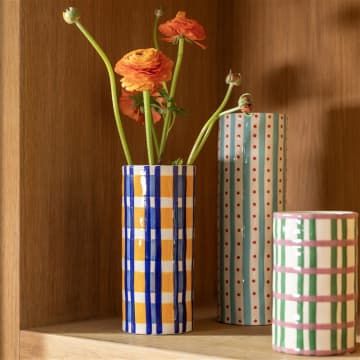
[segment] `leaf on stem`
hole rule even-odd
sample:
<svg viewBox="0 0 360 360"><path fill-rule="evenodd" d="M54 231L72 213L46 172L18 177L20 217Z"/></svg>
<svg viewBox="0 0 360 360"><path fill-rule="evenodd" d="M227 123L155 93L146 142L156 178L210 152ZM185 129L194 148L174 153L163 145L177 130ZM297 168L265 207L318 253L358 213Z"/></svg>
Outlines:
<svg viewBox="0 0 360 360"><path fill-rule="evenodd" d="M173 161L172 162L171 164L174 165L183 165L184 162L182 158L179 158Z"/></svg>

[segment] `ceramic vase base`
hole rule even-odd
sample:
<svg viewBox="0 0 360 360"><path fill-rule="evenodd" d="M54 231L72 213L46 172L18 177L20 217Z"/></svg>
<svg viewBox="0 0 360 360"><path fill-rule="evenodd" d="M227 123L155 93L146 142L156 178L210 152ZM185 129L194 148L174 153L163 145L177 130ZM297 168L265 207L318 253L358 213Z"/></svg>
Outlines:
<svg viewBox="0 0 360 360"><path fill-rule="evenodd" d="M334 351L328 350L314 350L316 351L310 350L300 350L288 349L286 348L273 346L273 350L277 352L280 352L293 355L308 356L329 356L342 355L347 353L351 353L355 352L356 348L351 348L343 350L332 350Z"/></svg>
<svg viewBox="0 0 360 360"><path fill-rule="evenodd" d="M271 320L265 320L267 321L262 323L256 322L244 322L244 321L240 319L236 319L235 321L231 320L223 320L218 318L217 321L220 323L228 325L241 326L271 326Z"/></svg>
<svg viewBox="0 0 360 360"><path fill-rule="evenodd" d="M184 334L190 332L192 332L193 328L193 325L191 321L186 322L186 328L184 332L183 329L183 324L179 324L178 327L178 332L175 331L175 327L174 323L162 324L162 332L157 332L157 324L153 324L150 333L148 332L146 324L135 324L135 326L134 331L130 330L132 329L132 325L130 322L128 325L128 330L126 330L126 324L124 321L122 324L122 329L124 333L139 335L177 335Z"/></svg>

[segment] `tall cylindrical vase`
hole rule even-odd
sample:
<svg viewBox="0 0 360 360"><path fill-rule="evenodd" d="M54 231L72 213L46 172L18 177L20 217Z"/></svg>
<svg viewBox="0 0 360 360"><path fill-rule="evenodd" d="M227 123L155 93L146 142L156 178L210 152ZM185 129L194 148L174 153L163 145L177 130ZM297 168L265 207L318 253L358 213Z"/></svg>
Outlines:
<svg viewBox="0 0 360 360"><path fill-rule="evenodd" d="M122 239L122 266L123 270L122 297L123 330L130 333L141 334L172 334L188 332L192 330L193 309L192 273L193 265L193 243L194 239L193 222L194 196L194 175L195 170L193 166L145 166L123 166Z"/></svg>
<svg viewBox="0 0 360 360"><path fill-rule="evenodd" d="M289 353L307 355L330 355L353 351L355 347L356 297L356 259L358 214L350 212L287 212L274 214L274 277L273 286L274 290L273 307L273 346L275 350Z"/></svg>
<svg viewBox="0 0 360 360"><path fill-rule="evenodd" d="M235 113L221 117L219 122L218 181L218 207L218 240L218 275L219 321L231 324L244 325L263 325L271 323L272 238L272 212L283 209L285 204L285 138L286 116L278 113Z"/></svg>

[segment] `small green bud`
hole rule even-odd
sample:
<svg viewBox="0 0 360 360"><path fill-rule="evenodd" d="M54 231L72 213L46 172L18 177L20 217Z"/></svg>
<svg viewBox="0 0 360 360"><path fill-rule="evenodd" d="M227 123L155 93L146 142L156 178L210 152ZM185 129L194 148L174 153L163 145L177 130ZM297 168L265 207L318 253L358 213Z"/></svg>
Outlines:
<svg viewBox="0 0 360 360"><path fill-rule="evenodd" d="M70 7L63 11L63 18L65 22L69 24L73 24L79 20L80 19L80 15L78 9L74 7Z"/></svg>
<svg viewBox="0 0 360 360"><path fill-rule="evenodd" d="M250 93L243 93L239 98L238 102L238 106L241 107L247 105L251 105L252 103L252 98Z"/></svg>
<svg viewBox="0 0 360 360"><path fill-rule="evenodd" d="M250 93L243 93L239 98L238 102L238 106L242 112L249 113L252 111L252 102L253 104L252 98Z"/></svg>
<svg viewBox="0 0 360 360"><path fill-rule="evenodd" d="M231 84L237 86L239 86L241 83L241 74L239 73L233 73L230 69L229 73L226 78L225 82L230 85Z"/></svg>
<svg viewBox="0 0 360 360"><path fill-rule="evenodd" d="M163 12L162 8L157 8L159 9L155 9L154 13L155 17L160 18L162 15L163 17L164 12Z"/></svg>

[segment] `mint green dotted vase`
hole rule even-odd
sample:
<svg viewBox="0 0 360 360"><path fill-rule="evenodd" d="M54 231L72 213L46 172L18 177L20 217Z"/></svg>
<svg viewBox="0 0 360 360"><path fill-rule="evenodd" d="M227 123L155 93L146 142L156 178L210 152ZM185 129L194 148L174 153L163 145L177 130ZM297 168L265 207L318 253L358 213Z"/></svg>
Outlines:
<svg viewBox="0 0 360 360"><path fill-rule="evenodd" d="M285 205L286 141L286 115L277 113L231 113L221 117L219 123L219 148L218 152L219 190L219 231L218 235L219 243L218 259L219 299L218 320L224 323L238 325L270 325L272 318L271 314L272 294L272 222L273 212L283 210Z"/></svg>

